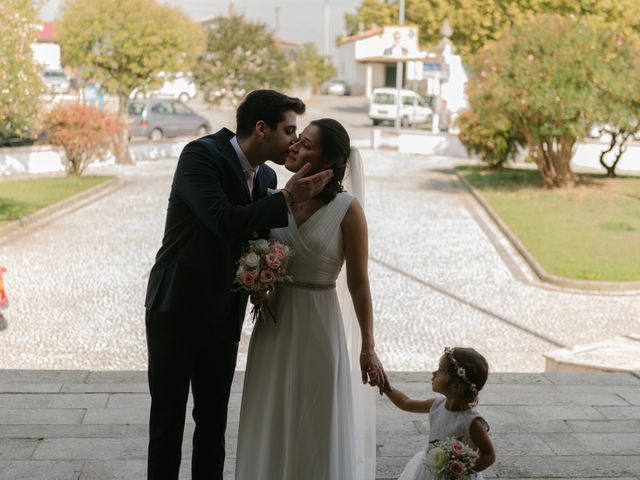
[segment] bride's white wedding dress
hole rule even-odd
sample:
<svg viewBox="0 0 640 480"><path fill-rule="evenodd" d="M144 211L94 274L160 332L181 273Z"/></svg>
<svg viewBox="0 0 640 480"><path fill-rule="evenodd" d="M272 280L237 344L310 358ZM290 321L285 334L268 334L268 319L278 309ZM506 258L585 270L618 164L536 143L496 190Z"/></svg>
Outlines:
<svg viewBox="0 0 640 480"><path fill-rule="evenodd" d="M241 406L236 466L236 480L369 480L375 478L375 409L362 407L354 417L353 397L374 399L374 390L354 379L356 371L351 365L339 297L335 284L343 264L343 242L340 224L354 198L344 191L298 227L290 213L288 227L271 230L271 237L290 246L295 252L289 261L288 270L295 282L276 291L270 303L277 323L268 318L255 324L250 343ZM343 309L346 316L353 316L349 295L342 295ZM353 318L347 329L354 330ZM357 365L358 350L352 358ZM346 293L346 288L339 288L339 292Z"/></svg>

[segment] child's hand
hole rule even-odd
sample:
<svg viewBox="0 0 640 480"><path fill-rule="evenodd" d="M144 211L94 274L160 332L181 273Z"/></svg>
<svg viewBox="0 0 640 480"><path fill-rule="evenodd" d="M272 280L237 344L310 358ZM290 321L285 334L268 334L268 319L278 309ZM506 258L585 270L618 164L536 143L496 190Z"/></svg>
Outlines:
<svg viewBox="0 0 640 480"><path fill-rule="evenodd" d="M382 395L385 389L385 385L389 381L383 367L375 352L364 352L360 354L360 366L362 374L362 378L363 384L369 383L372 386L378 387L380 395Z"/></svg>
<svg viewBox="0 0 640 480"><path fill-rule="evenodd" d="M379 386L381 381L382 376L379 370L375 368L371 368L367 371L370 380L369 383L372 386ZM383 391L386 392L390 392L393 390L388 381L386 380Z"/></svg>

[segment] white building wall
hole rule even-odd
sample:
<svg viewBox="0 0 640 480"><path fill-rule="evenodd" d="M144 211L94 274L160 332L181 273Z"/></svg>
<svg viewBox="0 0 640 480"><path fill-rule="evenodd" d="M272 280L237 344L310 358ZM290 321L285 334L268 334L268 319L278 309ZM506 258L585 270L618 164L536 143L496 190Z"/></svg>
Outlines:
<svg viewBox="0 0 640 480"><path fill-rule="evenodd" d="M354 89L357 82L357 74L355 62L355 42L348 42L350 43L342 44L337 46L337 57L338 61L337 64L338 76L347 82L347 84L351 87L354 94L358 94Z"/></svg>
<svg viewBox="0 0 640 480"><path fill-rule="evenodd" d="M39 42L31 45L35 61L43 67L43 69L58 70L62 69L61 64L61 50L59 44L50 42Z"/></svg>

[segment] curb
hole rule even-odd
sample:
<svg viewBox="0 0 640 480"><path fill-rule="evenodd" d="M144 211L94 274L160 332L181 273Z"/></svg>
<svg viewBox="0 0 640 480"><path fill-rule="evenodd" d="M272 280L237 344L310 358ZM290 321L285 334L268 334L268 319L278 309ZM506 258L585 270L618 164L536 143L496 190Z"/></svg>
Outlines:
<svg viewBox="0 0 640 480"><path fill-rule="evenodd" d="M116 176L104 182L37 211L29 215L20 218L5 225L0 228L0 244L7 242L33 227L37 226L47 221L52 220L63 214L82 207L91 203L111 193L124 185Z"/></svg>
<svg viewBox="0 0 640 480"><path fill-rule="evenodd" d="M622 282L598 281L591 281L570 279L550 274L542 267L524 245L480 194L456 169L455 173L459 181L482 207L494 223L502 232L528 265L538 278L543 282L559 287L595 293L611 293L640 294L640 281Z"/></svg>

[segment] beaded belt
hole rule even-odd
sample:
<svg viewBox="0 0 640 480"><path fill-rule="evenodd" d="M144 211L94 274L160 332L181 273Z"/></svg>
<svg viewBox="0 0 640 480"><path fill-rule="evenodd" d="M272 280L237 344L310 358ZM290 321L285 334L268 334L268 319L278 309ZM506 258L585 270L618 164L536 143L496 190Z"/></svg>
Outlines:
<svg viewBox="0 0 640 480"><path fill-rule="evenodd" d="M301 282L292 282L284 285L286 287L298 288L302 289L315 290L331 290L336 288L336 283L326 284L309 283Z"/></svg>

